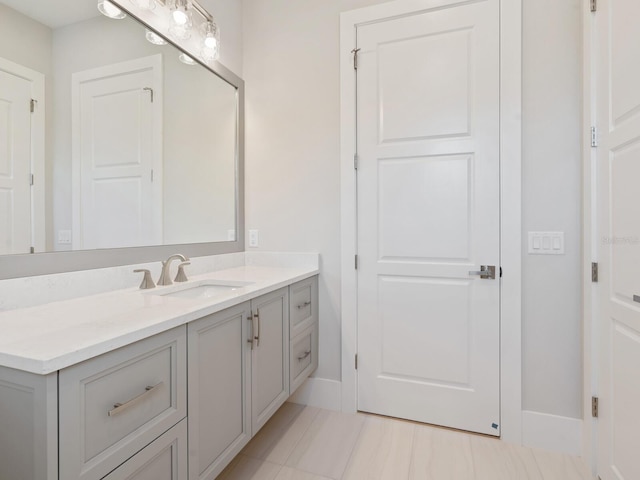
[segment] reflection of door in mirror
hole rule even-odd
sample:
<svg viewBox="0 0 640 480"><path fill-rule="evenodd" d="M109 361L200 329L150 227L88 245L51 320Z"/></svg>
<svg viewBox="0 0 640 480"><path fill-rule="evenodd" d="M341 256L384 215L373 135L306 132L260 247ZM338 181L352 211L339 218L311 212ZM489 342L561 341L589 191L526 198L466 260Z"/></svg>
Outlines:
<svg viewBox="0 0 640 480"><path fill-rule="evenodd" d="M72 194L73 200L73 249L111 248L162 244L162 62L160 54L139 59L106 66L74 74L72 78L73 100L72 124L73 162Z"/></svg>
<svg viewBox="0 0 640 480"><path fill-rule="evenodd" d="M33 232L39 230L33 222L41 216L36 214L33 195L34 163L43 161L38 156L38 150L33 144L41 138L43 134L41 122L32 122L36 103L34 91L43 89L44 80L42 74L0 58L0 254L10 254L29 253L35 245L36 238Z"/></svg>

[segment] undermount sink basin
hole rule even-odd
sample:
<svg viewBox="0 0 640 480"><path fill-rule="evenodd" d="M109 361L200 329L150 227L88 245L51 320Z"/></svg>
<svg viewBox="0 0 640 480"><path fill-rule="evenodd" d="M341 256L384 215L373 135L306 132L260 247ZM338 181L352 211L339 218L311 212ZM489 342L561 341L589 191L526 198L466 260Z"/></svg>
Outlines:
<svg viewBox="0 0 640 480"><path fill-rule="evenodd" d="M163 291L149 292L153 295L196 299L203 299L212 298L232 292L252 284L254 282L238 282L210 280L201 280L203 281L192 282L182 285L177 285L170 287Z"/></svg>

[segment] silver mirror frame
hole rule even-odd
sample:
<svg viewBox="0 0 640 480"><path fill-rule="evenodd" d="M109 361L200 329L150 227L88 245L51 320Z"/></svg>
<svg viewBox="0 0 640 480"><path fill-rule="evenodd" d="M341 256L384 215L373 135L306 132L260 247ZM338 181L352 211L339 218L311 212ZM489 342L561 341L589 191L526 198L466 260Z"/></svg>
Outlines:
<svg viewBox="0 0 640 480"><path fill-rule="evenodd" d="M169 245L108 249L84 250L75 251L9 255L0 255L0 280L16 278L120 266L124 265L160 261L170 255L178 252L190 257L195 257L238 252L244 251L244 176L245 130L244 120L245 90L244 81L223 65L216 61L206 64L200 61L194 53L186 50L127 9L119 5L126 13L143 26L152 30L178 49L190 56L205 68L237 89L238 116L237 121L236 176L236 241Z"/></svg>

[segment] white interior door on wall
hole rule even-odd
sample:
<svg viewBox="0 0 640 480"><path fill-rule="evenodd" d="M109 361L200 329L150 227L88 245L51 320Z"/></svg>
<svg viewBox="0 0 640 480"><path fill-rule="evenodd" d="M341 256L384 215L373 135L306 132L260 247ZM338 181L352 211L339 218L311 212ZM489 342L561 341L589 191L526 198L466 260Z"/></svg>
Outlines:
<svg viewBox="0 0 640 480"><path fill-rule="evenodd" d="M599 276L599 306L597 311L598 333L600 339L599 382L598 471L602 480L634 480L640 478L640 463L638 456L640 421L640 378L637 371L640 366L640 90L640 33L636 21L640 16L640 3L636 0L600 0L594 19L597 33L596 50L597 117L600 135L597 153L598 171L598 230L601 237L598 248Z"/></svg>
<svg viewBox="0 0 640 480"><path fill-rule="evenodd" d="M0 254L10 254L29 253L32 245L31 184L30 180L31 168L31 120L30 116L31 82L7 72L0 70Z"/></svg>
<svg viewBox="0 0 640 480"><path fill-rule="evenodd" d="M112 248L126 246L130 247L162 244L162 178L161 174L162 130L162 69L161 56L154 56L79 73L73 76L74 105L73 120L74 177L72 181L73 210L73 249Z"/></svg>
<svg viewBox="0 0 640 480"><path fill-rule="evenodd" d="M357 102L358 310L358 410L494 435L500 435L500 295L499 32L499 0L487 0L470 4L444 1L433 10L358 27ZM495 280L474 275L484 265L496 267Z"/></svg>

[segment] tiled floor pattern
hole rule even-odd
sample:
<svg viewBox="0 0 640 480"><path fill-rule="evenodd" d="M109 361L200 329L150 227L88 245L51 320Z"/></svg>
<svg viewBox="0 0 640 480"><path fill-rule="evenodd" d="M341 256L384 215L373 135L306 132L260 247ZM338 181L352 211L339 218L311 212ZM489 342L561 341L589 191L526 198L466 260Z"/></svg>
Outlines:
<svg viewBox="0 0 640 480"><path fill-rule="evenodd" d="M286 403L244 449L218 478L218 480L593 480L583 461L578 458L510 445L495 439L404 421L363 414L348 415L290 403Z"/></svg>

